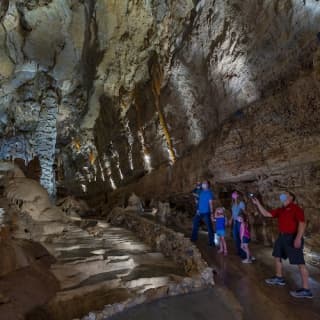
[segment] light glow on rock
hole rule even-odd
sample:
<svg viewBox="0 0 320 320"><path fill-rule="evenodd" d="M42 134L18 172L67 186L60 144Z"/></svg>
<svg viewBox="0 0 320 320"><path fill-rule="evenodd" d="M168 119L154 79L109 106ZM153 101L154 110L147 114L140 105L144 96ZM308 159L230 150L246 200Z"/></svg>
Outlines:
<svg viewBox="0 0 320 320"><path fill-rule="evenodd" d="M125 119L124 122L124 127L126 131L126 135L129 146L128 158L129 164L130 169L132 170L134 169L133 162L133 158L132 153L134 138L133 136L130 128L128 119Z"/></svg>
<svg viewBox="0 0 320 320"><path fill-rule="evenodd" d="M113 190L117 189L116 185L111 175L109 177L110 184Z"/></svg>
<svg viewBox="0 0 320 320"><path fill-rule="evenodd" d="M100 161L99 162L99 167L101 174L101 179L104 183L105 180L105 177L103 168Z"/></svg>
<svg viewBox="0 0 320 320"><path fill-rule="evenodd" d="M138 137L142 148L142 152L144 163L145 170L149 171L148 172L152 171L153 167L152 169L151 159L150 155L145 145L144 136L143 137L142 131L139 130L138 133Z"/></svg>
<svg viewBox="0 0 320 320"><path fill-rule="evenodd" d="M151 159L150 155L145 153L144 156L144 161L146 165L147 170L150 171L152 170L151 163Z"/></svg>
<svg viewBox="0 0 320 320"><path fill-rule="evenodd" d="M81 184L82 191L85 193L87 192L87 186L85 184Z"/></svg>
<svg viewBox="0 0 320 320"><path fill-rule="evenodd" d="M115 160L117 169L118 169L119 175L121 180L123 180L123 175L120 165L120 157L118 151L113 148L113 144L111 140L110 145L110 147L112 155L112 158Z"/></svg>
<svg viewBox="0 0 320 320"><path fill-rule="evenodd" d="M110 184L113 190L117 189L117 187L113 178L112 179L112 174L111 165L110 161L107 155L105 153L103 157L105 169L107 170L107 173Z"/></svg>
<svg viewBox="0 0 320 320"><path fill-rule="evenodd" d="M204 137L204 133L201 125L201 121L198 116L194 109L194 105L196 104L196 98L195 93L193 89L191 80L193 75L189 72L191 71L183 65L180 64L176 66L176 72L172 76L172 85L175 89L177 94L183 103L181 103L182 113L185 117L188 130L187 138L189 143L193 145L197 145L202 141ZM170 108L174 109L174 106L170 106Z"/></svg>

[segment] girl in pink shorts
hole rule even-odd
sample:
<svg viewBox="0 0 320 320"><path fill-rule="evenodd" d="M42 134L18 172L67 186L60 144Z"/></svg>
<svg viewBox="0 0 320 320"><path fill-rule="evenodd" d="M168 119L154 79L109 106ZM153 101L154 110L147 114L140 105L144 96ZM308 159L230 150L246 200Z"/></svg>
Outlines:
<svg viewBox="0 0 320 320"><path fill-rule="evenodd" d="M245 213L241 212L238 217L240 222L240 231L241 249L243 249L245 251L246 255L246 259L244 259L243 258L242 263L252 263L252 261L249 248L250 236L249 224L247 215Z"/></svg>

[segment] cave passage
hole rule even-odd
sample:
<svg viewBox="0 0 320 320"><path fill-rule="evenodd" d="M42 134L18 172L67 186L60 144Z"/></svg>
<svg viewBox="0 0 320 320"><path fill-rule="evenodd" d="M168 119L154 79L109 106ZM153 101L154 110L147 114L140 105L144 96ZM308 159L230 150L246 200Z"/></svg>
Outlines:
<svg viewBox="0 0 320 320"><path fill-rule="evenodd" d="M215 317L223 319L296 319L301 316L319 320L320 276L320 4L318 0L267 0L251 1L229 0L160 0L144 1L122 0L1 0L0 5L0 253L0 315L8 320L42 320L79 319L83 320L164 318L207 319ZM216 230L220 216L213 225L217 247L224 232L228 249L221 255L216 247L207 245L207 226L201 222L198 239L190 237L196 213L207 215L218 208L229 222L225 230ZM306 281L301 285L298 269L285 262L284 270L285 286L272 288L264 280L278 274L277 284L284 284L273 264L272 249L275 245L283 255L285 249L304 257L309 274L300 266ZM197 205L193 192L197 182L209 181L214 195L213 207ZM233 243L244 227L250 231L249 247L255 259L239 259ZM267 218L269 212L284 217L287 209L294 216L292 229L287 214L280 224L281 239L291 234L290 244L278 243L279 227L276 219ZM236 190L244 207L236 214L232 206L240 204L231 197ZM241 210L245 212L241 231L237 215ZM289 292L310 284L310 291ZM303 233L303 250L296 251Z"/></svg>

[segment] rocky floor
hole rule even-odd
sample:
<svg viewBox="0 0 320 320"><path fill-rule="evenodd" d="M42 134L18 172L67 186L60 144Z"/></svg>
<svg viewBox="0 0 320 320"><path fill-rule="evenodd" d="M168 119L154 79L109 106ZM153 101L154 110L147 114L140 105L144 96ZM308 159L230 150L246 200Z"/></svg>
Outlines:
<svg viewBox="0 0 320 320"><path fill-rule="evenodd" d="M90 311L102 309L104 305L121 302L148 289L162 286L171 282L177 277L184 275L180 268L161 254L153 251L146 245L137 239L135 235L129 231L119 228L112 227L101 221L87 220L79 222L79 226L70 226L68 231L49 239L43 244L58 261L52 265L51 270L60 283L60 290L47 306L32 311L27 319L71 319L83 316Z"/></svg>
<svg viewBox="0 0 320 320"><path fill-rule="evenodd" d="M95 310L102 309L104 305L123 301L150 288L164 285L184 275L179 267L159 253L155 252L136 238L134 234L124 229L112 227L105 222L93 219L76 221L68 226L65 232L51 236L43 243L46 248L57 260L49 269L59 281L45 271L48 266L48 253L38 246L27 241L18 244L26 250L32 253L36 261L5 276L0 278L0 319L11 320L23 319L32 320L54 320L78 318ZM271 255L271 248L255 244L251 245L253 253L257 259L252 265L243 265L235 254L231 238L229 242L230 254L226 257L217 254L216 249L207 246L207 234L201 231L197 245L208 264L215 269L216 286L212 289L188 295L168 298L129 309L111 318L115 320L156 319L210 320L214 318L228 320L239 319L280 320L284 319L297 320L302 318L320 320L320 273L318 268L309 266L311 287L314 294L314 300L297 300L289 296L289 290L299 286L299 279L296 268L285 264L288 286L279 288L270 287L264 284L264 278L273 275L273 261Z"/></svg>
<svg viewBox="0 0 320 320"><path fill-rule="evenodd" d="M2 256L0 263L0 319L7 320L66 320L81 317L87 314L91 311L103 309L105 305L122 302L138 295L149 289L163 286L175 282L185 275L180 267L160 253L154 251L137 238L133 233L125 229L112 227L106 223L95 219L89 220L74 219L65 224L63 232L56 232L42 237L41 244L32 241L24 238L18 239L12 237L12 232L19 237L28 237L29 233L23 236L23 230L18 232L14 221L15 211L8 205L8 201L0 193L0 207L4 209L4 213L0 227L0 252ZM52 222L46 222L48 229Z"/></svg>
<svg viewBox="0 0 320 320"><path fill-rule="evenodd" d="M189 295L171 298L152 303L146 306L139 306L113 317L112 320L130 320L163 319L172 320L176 319L193 320L199 319L206 320L219 319L230 320L237 319L282 320L311 319L316 320L320 319L320 274L319 269L309 266L311 288L314 295L314 300L298 300L289 296L289 290L294 289L299 285L299 279L296 268L285 263L286 275L288 286L279 288L265 285L264 278L273 276L273 262L270 248L259 245L252 245L252 250L257 259L252 265L244 265L233 252L233 243L229 241L230 254L226 257L217 254L217 250L207 246L206 234L202 234L197 244L207 262L216 269L216 286L212 289Z"/></svg>
<svg viewBox="0 0 320 320"><path fill-rule="evenodd" d="M19 239L11 239L12 225L11 217L13 212L9 206L6 198L0 193L0 206L3 210L2 211L0 227L0 254L1 258L0 265L0 320L24 320L25 316L30 310L46 303L54 296L59 287L57 280L48 270L54 259L40 244L27 240Z"/></svg>

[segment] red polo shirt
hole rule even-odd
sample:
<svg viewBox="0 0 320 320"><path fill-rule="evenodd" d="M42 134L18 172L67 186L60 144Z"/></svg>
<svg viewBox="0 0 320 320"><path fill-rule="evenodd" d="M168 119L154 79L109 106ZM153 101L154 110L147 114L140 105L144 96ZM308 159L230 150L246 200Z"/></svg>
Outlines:
<svg viewBox="0 0 320 320"><path fill-rule="evenodd" d="M297 233L298 227L298 223L301 222L305 222L304 212L299 206L294 203L291 203L285 207L280 208L270 211L270 212L274 218L278 218L278 224L279 232L292 234Z"/></svg>

